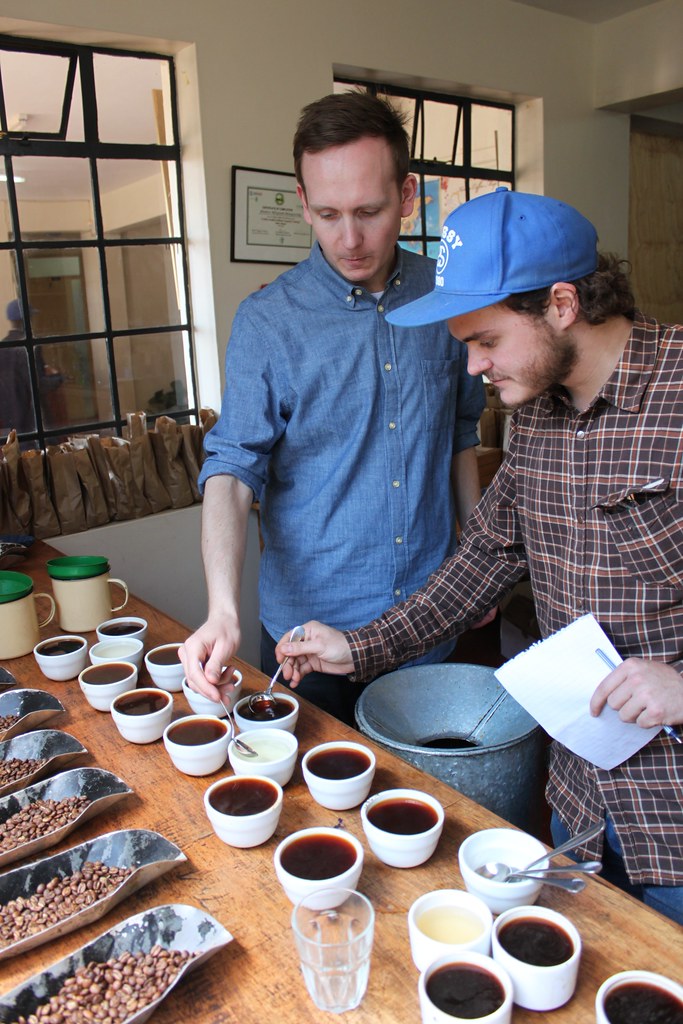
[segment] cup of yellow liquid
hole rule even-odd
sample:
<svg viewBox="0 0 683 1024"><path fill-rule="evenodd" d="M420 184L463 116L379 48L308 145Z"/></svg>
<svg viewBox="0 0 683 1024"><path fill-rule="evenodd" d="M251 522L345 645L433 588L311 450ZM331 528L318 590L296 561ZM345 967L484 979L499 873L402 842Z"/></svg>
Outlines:
<svg viewBox="0 0 683 1024"><path fill-rule="evenodd" d="M490 955L493 916L487 905L479 898L465 891L450 889L442 889L423 894L413 903L408 913L408 927L412 957L416 967L422 972L436 959L453 953L474 952Z"/></svg>

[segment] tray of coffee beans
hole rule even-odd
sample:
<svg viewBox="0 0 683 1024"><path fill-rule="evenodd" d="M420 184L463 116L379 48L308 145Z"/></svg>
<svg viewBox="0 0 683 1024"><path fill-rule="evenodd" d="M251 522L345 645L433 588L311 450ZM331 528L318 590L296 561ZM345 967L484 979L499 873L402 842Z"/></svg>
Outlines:
<svg viewBox="0 0 683 1024"><path fill-rule="evenodd" d="M30 689L17 689L0 693L0 742L35 729L43 724L49 719L64 712L64 705L55 697L46 691Z"/></svg>
<svg viewBox="0 0 683 1024"><path fill-rule="evenodd" d="M70 849L0 875L0 961L70 932L101 917L130 894L188 859L178 847L154 831L142 829L125 829L104 834Z"/></svg>
<svg viewBox="0 0 683 1024"><path fill-rule="evenodd" d="M38 1014L40 1020L62 1019L74 1024L106 1018L112 1024L142 1024L175 987L187 972L195 969L232 940L231 934L214 918L195 907L182 904L168 904L150 909L128 918L71 954L30 978L0 998L0 1020L5 1024L26 1024L31 1015ZM124 971L128 978L126 987L114 984ZM177 1019L189 1019L192 1010L188 1006L186 1015ZM96 1019L91 1011L94 1005L100 1010Z"/></svg>
<svg viewBox="0 0 683 1024"><path fill-rule="evenodd" d="M56 730L35 730L0 743L0 797L30 785L87 752L86 748L70 734Z"/></svg>
<svg viewBox="0 0 683 1024"><path fill-rule="evenodd" d="M43 850L55 845L80 825L133 792L131 788L113 773L97 767L82 767L70 769L11 794L0 798L0 868L30 856L34 856Z"/></svg>

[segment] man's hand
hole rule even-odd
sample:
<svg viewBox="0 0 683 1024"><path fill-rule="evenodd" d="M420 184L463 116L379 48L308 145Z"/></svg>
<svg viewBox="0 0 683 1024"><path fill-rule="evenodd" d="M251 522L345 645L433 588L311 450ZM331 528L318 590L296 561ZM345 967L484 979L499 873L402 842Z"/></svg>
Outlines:
<svg viewBox="0 0 683 1024"><path fill-rule="evenodd" d="M623 721L636 724L643 728L677 724L683 722L683 680L678 672L667 664L654 661L631 658L618 665L596 688L590 701L590 712L594 717L598 716L606 704L616 710Z"/></svg>
<svg viewBox="0 0 683 1024"><path fill-rule="evenodd" d="M275 651L276 658L281 664L286 656L290 659L283 668L283 676L289 681L292 688L296 687L303 677L312 672L318 672L339 675L352 673L354 668L349 646L342 632L316 621L310 621L304 624L305 640L288 643L290 632L286 633L277 644Z"/></svg>
<svg viewBox="0 0 683 1024"><path fill-rule="evenodd" d="M230 663L238 648L241 640L239 625L237 621L223 615L219 617L211 617L188 638L179 650L179 656L184 668L187 681L190 688L214 701L221 700L221 691L233 692L229 682L233 674L233 668Z"/></svg>

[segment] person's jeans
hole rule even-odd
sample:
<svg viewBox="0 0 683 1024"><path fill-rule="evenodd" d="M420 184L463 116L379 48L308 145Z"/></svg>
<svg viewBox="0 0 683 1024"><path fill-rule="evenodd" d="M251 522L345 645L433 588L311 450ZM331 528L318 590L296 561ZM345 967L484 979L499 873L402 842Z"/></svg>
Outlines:
<svg viewBox="0 0 683 1024"><path fill-rule="evenodd" d="M627 876L623 861L621 848L612 819L606 814L603 856L603 867L600 876L651 907L680 924L683 924L683 886L642 884L631 883ZM551 821L551 831L554 844L558 845L570 838L570 834L553 810ZM571 853L567 855L575 860L581 859L575 854Z"/></svg>

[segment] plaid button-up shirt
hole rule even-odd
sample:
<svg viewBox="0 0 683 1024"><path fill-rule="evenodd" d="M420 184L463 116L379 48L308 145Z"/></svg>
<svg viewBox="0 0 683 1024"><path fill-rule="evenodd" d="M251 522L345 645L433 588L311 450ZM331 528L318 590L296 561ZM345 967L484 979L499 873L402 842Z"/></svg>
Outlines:
<svg viewBox="0 0 683 1024"><path fill-rule="evenodd" d="M358 678L368 678L391 669L448 636L462 632L519 580L530 575L541 633L546 637L585 613L593 613L622 656L661 660L683 671L683 327L666 327L638 313L621 359L590 408L579 414L561 388L519 408L512 417L508 456L469 522L460 549L410 598L364 628L347 633ZM683 885L683 747L662 732L630 759L611 771L601 770L553 742L548 797L573 833L609 812L616 825L628 872L633 882ZM582 849L587 857L600 854L600 839Z"/></svg>

